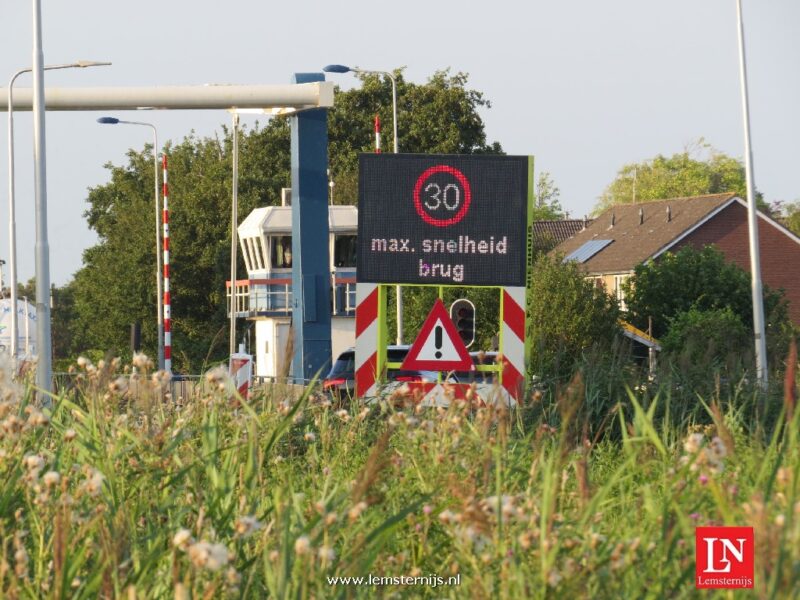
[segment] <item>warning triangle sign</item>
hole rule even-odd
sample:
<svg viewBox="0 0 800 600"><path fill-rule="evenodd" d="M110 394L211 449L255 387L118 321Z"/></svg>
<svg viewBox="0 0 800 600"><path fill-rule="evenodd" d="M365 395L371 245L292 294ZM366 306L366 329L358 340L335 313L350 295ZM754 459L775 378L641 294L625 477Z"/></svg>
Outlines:
<svg viewBox="0 0 800 600"><path fill-rule="evenodd" d="M432 309L401 366L403 370L468 371L473 367L473 362L451 319L441 299L437 299Z"/></svg>

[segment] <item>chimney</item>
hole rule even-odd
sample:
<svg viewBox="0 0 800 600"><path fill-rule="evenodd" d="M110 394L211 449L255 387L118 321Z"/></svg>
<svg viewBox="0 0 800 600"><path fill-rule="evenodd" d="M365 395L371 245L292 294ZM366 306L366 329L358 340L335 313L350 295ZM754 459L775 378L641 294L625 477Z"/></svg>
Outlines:
<svg viewBox="0 0 800 600"><path fill-rule="evenodd" d="M281 188L281 206L291 206L291 188Z"/></svg>
<svg viewBox="0 0 800 600"><path fill-rule="evenodd" d="M666 210L667 222L671 222L671 217L672 217L670 205L667 205Z"/></svg>
<svg viewBox="0 0 800 600"><path fill-rule="evenodd" d="M613 228L615 224L615 214L616 213L612 212L611 219L611 226L609 227Z"/></svg>
<svg viewBox="0 0 800 600"><path fill-rule="evenodd" d="M644 220L644 214L643 209L644 208L640 207L638 212L639 218L639 225L642 225Z"/></svg>
<svg viewBox="0 0 800 600"><path fill-rule="evenodd" d="M582 230L586 230L587 226L587 217L588 216L584 215L583 220L583 226Z"/></svg>

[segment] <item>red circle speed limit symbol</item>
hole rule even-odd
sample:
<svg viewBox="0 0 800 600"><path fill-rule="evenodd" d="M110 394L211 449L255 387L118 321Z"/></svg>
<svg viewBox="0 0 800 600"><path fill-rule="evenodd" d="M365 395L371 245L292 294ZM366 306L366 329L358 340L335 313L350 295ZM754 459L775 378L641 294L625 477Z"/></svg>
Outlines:
<svg viewBox="0 0 800 600"><path fill-rule="evenodd" d="M416 211L426 223L439 227L446 227L457 223L462 220L467 213L471 202L471 189L469 181L461 171L453 167L445 165L438 165L426 169L419 177L414 187L413 196Z"/></svg>

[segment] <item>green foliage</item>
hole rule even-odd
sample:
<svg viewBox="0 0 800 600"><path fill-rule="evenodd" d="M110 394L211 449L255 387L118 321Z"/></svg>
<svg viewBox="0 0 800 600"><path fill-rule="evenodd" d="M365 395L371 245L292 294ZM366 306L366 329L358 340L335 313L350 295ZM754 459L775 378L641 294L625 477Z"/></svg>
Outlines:
<svg viewBox="0 0 800 600"><path fill-rule="evenodd" d="M533 211L533 220L555 220L564 219L566 215L560 203L560 190L555 184L548 172L540 172L537 180L535 201Z"/></svg>
<svg viewBox="0 0 800 600"><path fill-rule="evenodd" d="M707 391L713 388L714 383L712 375L716 374L728 380L742 375L753 361L753 346L750 342L752 334L730 307L726 307L702 310L694 307L679 313L672 319L667 333L661 340L665 358L675 367L684 383L691 382L693 389Z"/></svg>
<svg viewBox="0 0 800 600"><path fill-rule="evenodd" d="M615 300L588 280L574 262L563 263L560 257L541 255L534 263L528 306L526 326L532 342L531 373L541 377L566 378L570 376L585 353L591 349L610 349L619 331L618 326L619 309Z"/></svg>
<svg viewBox="0 0 800 600"><path fill-rule="evenodd" d="M476 335L474 344L469 348L470 351L489 350L495 349L500 326L499 319L500 291L496 288L467 288L445 287L442 291L442 299L447 309L457 299L466 298L475 304L476 321ZM412 343L430 312L439 293L439 288L434 286L423 286L417 287L403 286L404 343ZM390 286L388 296L388 330L390 340L394 341L396 332L395 301L395 286Z"/></svg>
<svg viewBox="0 0 800 600"><path fill-rule="evenodd" d="M782 201L776 201L771 204L771 213L786 227L796 235L800 235L800 200L786 203Z"/></svg>
<svg viewBox="0 0 800 600"><path fill-rule="evenodd" d="M0 596L7 598L372 598L376 595L404 598L694 598L695 527L718 524L754 525L758 531L753 595L760 598L791 598L800 586L800 522L795 515L800 498L800 413L779 412L776 423L742 410L742 399L729 394L694 403L705 418L682 421L667 388L623 394L607 426L617 438L586 439L577 408L596 392L576 379L555 403L511 411L456 403L446 409L403 407L402 400L338 411L316 393L299 395L279 386L255 391L250 404L230 405L230 382L217 370L181 394L185 402L164 401L167 382L153 382L144 366L138 381L122 378L114 362L98 367L83 363L73 389L54 398L51 411L30 404L31 386L13 383L7 370L0 371L0 393L4 434L0 439L0 521L4 568L0 570ZM368 577L392 577L379 586L331 581L332 577ZM399 577L444 577L444 582L421 578L399 586ZM757 401L780 406L773 396Z"/></svg>
<svg viewBox="0 0 800 600"><path fill-rule="evenodd" d="M741 162L715 149L701 137L692 147L669 157L659 155L652 159L626 165L620 169L615 180L606 188L594 210L597 214L616 204L623 204L635 202L718 193L733 192L746 199L746 185L744 168ZM759 208L768 210L760 194L756 194Z"/></svg>
<svg viewBox="0 0 800 600"><path fill-rule="evenodd" d="M156 316L156 270L152 148L146 146L141 152L130 150L126 166L107 165L112 180L90 190L86 215L89 226L98 234L98 244L84 252L84 265L74 279L70 348L73 355L90 348L101 348L128 357L130 323L142 323L142 348L154 357L157 339ZM187 137L180 144L166 146L169 157L172 310L174 365L178 372L197 372L206 361L224 357L226 317L225 281L229 278L232 137L224 126L222 137ZM479 110L490 106L481 93L468 88L466 73L436 72L426 84L407 83L398 70L399 135L403 152L502 153L499 143L487 144ZM329 157L336 203L354 203L357 199L357 153L372 151L374 113L380 113L384 124L391 123L391 86L388 79L366 75L360 88L337 93L335 107L329 111ZM287 119L277 118L240 132L239 213L241 220L256 207L280 204L280 188L290 186L290 131ZM246 273L240 260L239 274Z"/></svg>
<svg viewBox="0 0 800 600"><path fill-rule="evenodd" d="M724 255L714 247L707 246L700 250L687 246L675 253L666 253L657 260L637 265L633 275L624 285L629 320L638 327L646 330L652 316L652 332L657 339L665 336L678 316L693 309L702 312L728 308L739 320L748 331L752 331L752 302L750 278L749 274L737 266L726 261ZM768 349L779 359L784 356L787 340L788 317L787 304L782 291L773 291L764 285L764 306L767 329Z"/></svg>
<svg viewBox="0 0 800 600"><path fill-rule="evenodd" d="M449 70L438 71L423 85L406 82L400 69L393 72L397 86L398 124L399 150L404 153L484 154L503 154L499 142L487 143L483 121L478 111L490 108L491 104L482 93L467 87L468 75L464 73L451 74ZM389 152L393 149L392 104L392 86L389 78L375 74L360 74L361 88L337 92L335 106L329 113L329 155L331 176L335 183L335 204L357 204L358 153L374 152L374 115L379 115L382 125L383 152Z"/></svg>

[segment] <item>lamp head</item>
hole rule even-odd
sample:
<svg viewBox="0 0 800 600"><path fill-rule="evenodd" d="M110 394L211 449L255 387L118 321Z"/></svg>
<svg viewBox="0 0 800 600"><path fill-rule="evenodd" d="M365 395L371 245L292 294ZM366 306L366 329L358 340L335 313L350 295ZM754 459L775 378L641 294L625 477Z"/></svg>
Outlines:
<svg viewBox="0 0 800 600"><path fill-rule="evenodd" d="M333 64L325 66L322 70L325 72L334 73L347 73L353 70L349 67L344 65Z"/></svg>
<svg viewBox="0 0 800 600"><path fill-rule="evenodd" d="M110 62L100 61L79 60L74 65L79 68L84 68L98 66L109 66L113 63Z"/></svg>
<svg viewBox="0 0 800 600"><path fill-rule="evenodd" d="M101 117L97 119L97 122L101 124L118 124L120 120L118 118L110 117Z"/></svg>

